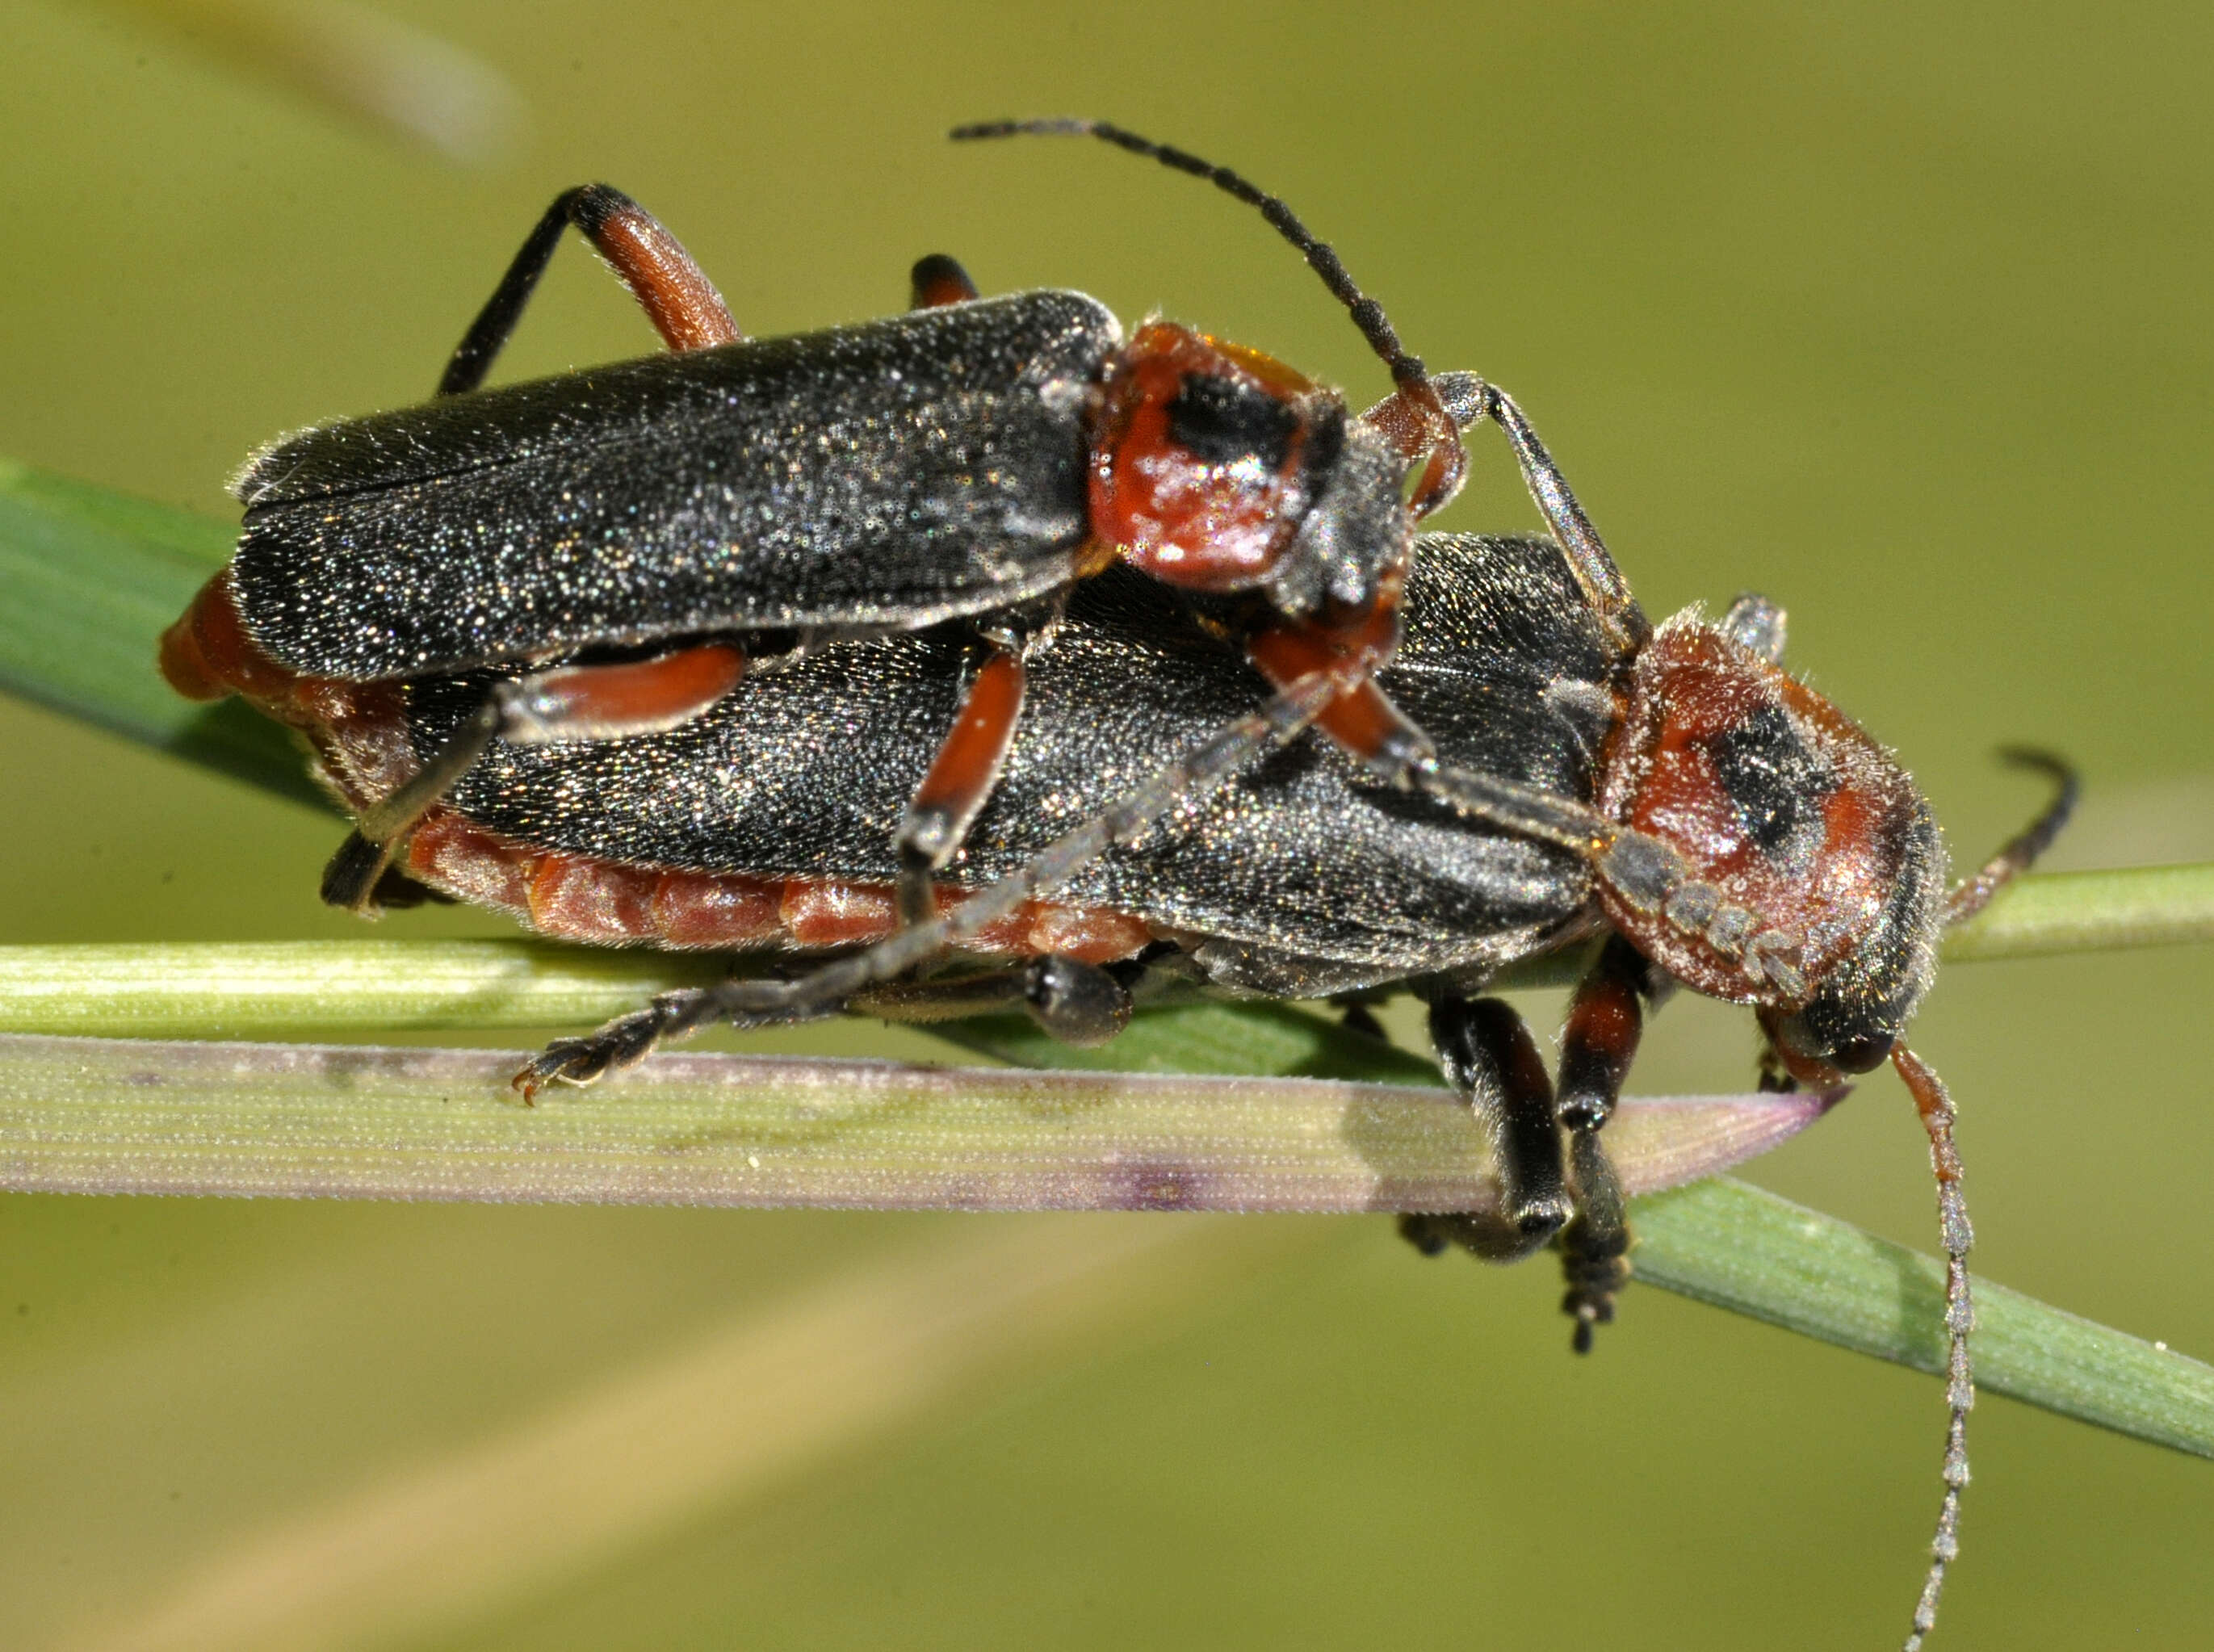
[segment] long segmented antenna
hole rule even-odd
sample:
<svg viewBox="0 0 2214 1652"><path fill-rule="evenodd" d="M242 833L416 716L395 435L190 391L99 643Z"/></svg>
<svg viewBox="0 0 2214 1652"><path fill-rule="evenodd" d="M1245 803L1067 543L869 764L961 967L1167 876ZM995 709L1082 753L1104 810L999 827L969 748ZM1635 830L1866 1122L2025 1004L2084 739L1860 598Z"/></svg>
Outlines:
<svg viewBox="0 0 2214 1652"><path fill-rule="evenodd" d="M1973 1235L1962 1189L1963 1171L1954 1135L1955 1112L1946 1085L1902 1043L1893 1049L1892 1062L1913 1098L1930 1141L1946 1266L1947 1391L1949 1418L1942 1470L1944 1493L1931 1545L1931 1559L1902 1652L1917 1652L1932 1628L1948 1567L1957 1555L1960 1501L1970 1478L1966 1438L1967 1415L1975 1402L1969 1341L1974 1319L1967 1259ZM2034 865L2064 827L2077 801L2081 785L2074 767L2053 754L2030 748L2008 748L1999 755L2009 764L2045 772L2056 784L2053 797L2027 827L2004 845L1973 875L1953 889L1943 921L1948 927L1975 915L1999 890Z"/></svg>
<svg viewBox="0 0 2214 1652"><path fill-rule="evenodd" d="M2003 845L1977 872L1956 886L1948 895L1943 920L1948 927L1974 916L2004 886L2028 867L2047 849L2071 816L2080 794L2080 779L2073 767L2057 755L2034 748L2009 747L1998 754L2008 765L2043 772L2055 782L2055 792L2046 807L2024 830Z"/></svg>
<svg viewBox="0 0 2214 1652"><path fill-rule="evenodd" d="M1949 1563L1957 1557L1960 1501L1970 1478L1966 1435L1968 1414L1975 1400L1969 1342L1974 1319L1967 1262L1973 1235L1961 1186L1962 1170L1953 1133L1955 1115L1948 1089L1934 1072L1902 1043L1893 1047L1893 1064L1911 1094L1930 1140L1933 1170L1937 1183L1942 1238L1946 1263L1945 1319L1948 1343L1946 1374L1949 1416L1942 1471L1945 1489L1931 1544L1931 1559L1902 1652L1917 1652L1932 1628Z"/></svg>
<svg viewBox="0 0 2214 1652"><path fill-rule="evenodd" d="M1151 140L1107 122L1074 117L985 121L957 126L948 135L956 142L1031 136L1089 136L1212 183L1235 199L1255 208L1304 258L1349 314L1370 347L1386 364L1402 395L1417 408L1430 428L1433 452L1414 506L1418 516L1438 509L1458 491L1465 465L1457 427L1440 401L1422 360L1406 349L1380 303L1361 291L1333 248L1313 234L1283 200L1261 189L1240 174L1183 150Z"/></svg>

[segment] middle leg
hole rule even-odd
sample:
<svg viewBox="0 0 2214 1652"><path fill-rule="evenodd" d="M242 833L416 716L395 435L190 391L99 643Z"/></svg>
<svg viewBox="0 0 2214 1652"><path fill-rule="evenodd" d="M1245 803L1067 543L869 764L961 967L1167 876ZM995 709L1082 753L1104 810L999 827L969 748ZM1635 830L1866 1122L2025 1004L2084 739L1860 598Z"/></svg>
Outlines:
<svg viewBox="0 0 2214 1652"><path fill-rule="evenodd" d="M477 712L425 760L414 776L365 811L325 868L321 896L327 903L374 916L380 888L394 851L417 823L498 739L525 744L608 739L670 729L700 714L735 687L744 671L745 655L733 645L707 644L677 650L645 661L562 667L498 684Z"/></svg>
<svg viewBox="0 0 2214 1652"><path fill-rule="evenodd" d="M959 713L903 814L894 839L898 861L897 901L901 923L910 927L929 921L936 911L933 878L952 860L997 781L1019 719L1027 677L1021 654L1010 639L997 639L967 687Z"/></svg>

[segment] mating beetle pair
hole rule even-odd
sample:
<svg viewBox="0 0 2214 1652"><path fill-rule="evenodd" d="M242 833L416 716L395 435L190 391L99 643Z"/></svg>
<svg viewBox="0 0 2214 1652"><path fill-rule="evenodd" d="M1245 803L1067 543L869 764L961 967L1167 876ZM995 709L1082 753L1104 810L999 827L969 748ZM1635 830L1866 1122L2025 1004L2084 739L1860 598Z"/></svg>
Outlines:
<svg viewBox="0 0 2214 1652"><path fill-rule="evenodd" d="M304 731L359 825L326 872L325 898L364 909L421 884L584 940L842 953L791 981L739 981L682 994L545 1053L517 1081L585 1080L717 1018L760 1025L855 1006L916 1017L1020 1001L1062 1037L1111 1037L1143 975L1171 970L1230 991L1314 998L1407 984L1422 992L1446 1074L1495 1129L1506 1187L1498 1221L1410 1217L1416 1242L1504 1257L1559 1242L1581 1349L1626 1276L1627 1227L1600 1140L1653 1000L1675 982L1757 1007L1776 1084L1829 1084L1892 1059L1930 1127L1944 1215L1953 1374L1945 1505L1915 1637L1930 1622L1966 1478L1967 1235L1943 1086L1898 1041L1930 982L1942 924L1976 909L2058 830L2070 792L1975 878L1948 895L1944 852L1928 805L1883 748L1782 670L1783 615L1758 598L1653 627L1519 408L1471 375L1428 376L1322 242L1242 178L1108 126L1057 121L965 129L964 136L1083 131L1205 177L1261 208L1349 306L1398 387L1366 415L1270 358L1159 321L1132 335L1080 293L982 299L951 260L922 260L908 315L800 338L747 343L682 248L625 196L596 187L557 199L456 352L435 402L288 437L248 466L240 553L164 639L163 667L187 694L239 693ZM649 312L673 354L499 390L476 389L566 226L590 237ZM1552 537L1501 541L1415 532L1459 483L1462 429L1487 419L1506 432ZM1557 1091L1518 1016L1481 990L1506 962L1605 936L1569 1012ZM952 951L996 965L923 976Z"/></svg>

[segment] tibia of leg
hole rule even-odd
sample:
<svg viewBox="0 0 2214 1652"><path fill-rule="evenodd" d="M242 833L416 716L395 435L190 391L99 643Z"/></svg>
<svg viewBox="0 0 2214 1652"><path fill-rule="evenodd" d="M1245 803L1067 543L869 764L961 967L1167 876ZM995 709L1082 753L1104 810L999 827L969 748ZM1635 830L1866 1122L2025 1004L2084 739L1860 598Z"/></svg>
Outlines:
<svg viewBox="0 0 2214 1652"><path fill-rule="evenodd" d="M1569 1219L1571 1209L1554 1112L1551 1085L1540 1055L1520 1014L1501 999L1471 1000L1456 992L1442 992L1433 1000L1428 1018L1431 1037L1445 1075L1467 1102L1491 1141L1501 1191L1496 1212L1455 1218L1452 1240L1491 1259L1508 1259L1544 1246Z"/></svg>
<svg viewBox="0 0 2214 1652"><path fill-rule="evenodd" d="M1045 955L1017 965L985 973L920 981L902 981L853 993L844 1003L848 1011L906 1023L927 1023L1021 1010L1057 1040L1085 1047L1107 1043L1127 1025L1133 1005L1130 992L1116 972L1061 955Z"/></svg>

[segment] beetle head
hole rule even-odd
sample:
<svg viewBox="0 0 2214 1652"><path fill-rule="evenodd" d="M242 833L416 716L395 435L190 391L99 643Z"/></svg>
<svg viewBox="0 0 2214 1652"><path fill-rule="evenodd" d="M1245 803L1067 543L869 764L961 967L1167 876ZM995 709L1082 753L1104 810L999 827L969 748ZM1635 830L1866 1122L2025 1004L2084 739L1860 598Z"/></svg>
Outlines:
<svg viewBox="0 0 2214 1652"><path fill-rule="evenodd" d="M1399 496L1404 462L1379 432L1349 416L1342 397L1270 358L1168 322L1145 323L1107 374L1092 434L1091 512L1095 535L1139 568L1181 588L1209 593L1263 590L1281 613L1303 618L1327 603L1357 610L1374 605L1381 572L1403 561L1411 545L1414 519Z"/></svg>
<svg viewBox="0 0 2214 1652"><path fill-rule="evenodd" d="M1781 614L1774 615L1774 651L1756 627L1707 625L1686 613L1662 626L1633 665L1628 715L1602 791L1605 812L1630 828L1597 858L1602 900L1611 921L1646 953L1699 992L1758 1006L1764 1027L1794 1075L1815 1083L1874 1068L1889 1053L1932 979L1946 878L1946 854L1930 809L1893 756L1828 701L1789 676L1767 656L1781 648Z"/></svg>

